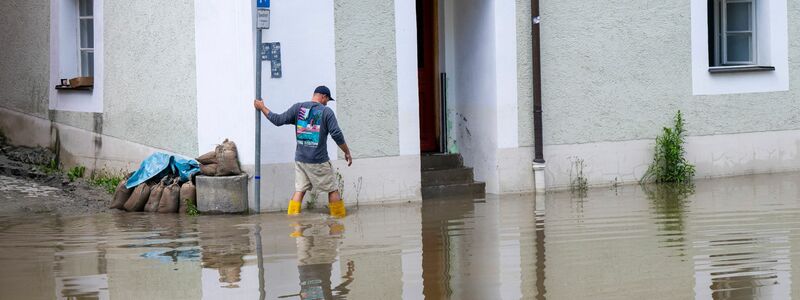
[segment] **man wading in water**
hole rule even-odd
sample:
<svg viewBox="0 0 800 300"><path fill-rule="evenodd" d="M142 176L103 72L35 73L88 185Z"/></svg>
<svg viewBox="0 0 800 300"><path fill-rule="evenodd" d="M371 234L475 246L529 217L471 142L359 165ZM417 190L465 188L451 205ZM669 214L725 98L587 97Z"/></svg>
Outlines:
<svg viewBox="0 0 800 300"><path fill-rule="evenodd" d="M318 86L315 90L311 101L295 104L282 114L273 113L266 107L261 99L254 100L254 106L264 114L270 122L277 126L291 124L295 125L296 141L297 142L295 160L295 191L289 203L287 214L292 215L300 214L302 201L306 192L313 188L328 193L329 209L332 217L343 217L347 214L344 205L336 185L332 166L329 160L326 146L328 133L345 154L345 158L349 166L352 165L352 157L332 109L326 106L329 101L334 101L328 88L324 86Z"/></svg>

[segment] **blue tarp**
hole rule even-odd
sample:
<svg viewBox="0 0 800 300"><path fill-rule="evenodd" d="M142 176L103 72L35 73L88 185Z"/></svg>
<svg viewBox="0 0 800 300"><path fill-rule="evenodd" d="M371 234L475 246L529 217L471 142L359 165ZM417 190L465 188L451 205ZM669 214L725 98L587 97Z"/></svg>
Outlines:
<svg viewBox="0 0 800 300"><path fill-rule="evenodd" d="M133 173L126 183L126 188L132 188L155 177L169 173L179 175L181 182L189 181L192 175L200 171L200 164L195 160L176 155L173 155L161 152L155 152L144 160L137 171Z"/></svg>

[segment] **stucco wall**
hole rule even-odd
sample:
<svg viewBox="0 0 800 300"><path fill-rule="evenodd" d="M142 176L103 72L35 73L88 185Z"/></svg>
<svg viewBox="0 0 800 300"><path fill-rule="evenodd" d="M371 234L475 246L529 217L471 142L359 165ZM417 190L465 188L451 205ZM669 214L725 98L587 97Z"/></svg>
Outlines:
<svg viewBox="0 0 800 300"><path fill-rule="evenodd" d="M533 146L534 142L533 131L533 94L532 71L532 45L531 26L531 0L516 0L516 23L517 45L517 84L518 90L517 94L518 108L518 142L519 146Z"/></svg>
<svg viewBox="0 0 800 300"><path fill-rule="evenodd" d="M166 149L182 154L193 156L197 154L197 117L194 24L194 2L189 0L171 1L166 6L162 1L149 0L145 1L108 1L105 5L104 17L105 69L104 118L103 133L153 147Z"/></svg>
<svg viewBox="0 0 800 300"><path fill-rule="evenodd" d="M651 139L659 133L661 127L669 124L678 109L684 112L689 135L702 135L796 129L800 128L800 111L798 107L796 91L705 96L692 96L690 1L618 1L594 2L567 0L568 1L542 1L542 53L544 128L544 143L549 145ZM790 87L800 85L800 46L797 41L800 31L795 21L800 19L799 2L789 1L789 35Z"/></svg>
<svg viewBox="0 0 800 300"><path fill-rule="evenodd" d="M49 46L49 32L50 0L9 0L0 5L0 39L0 83L3 87L0 91L0 106L10 109L44 118L48 116Z"/></svg>
<svg viewBox="0 0 800 300"><path fill-rule="evenodd" d="M372 0L344 0L335 2L334 9L336 60L337 115L354 157L359 158L389 156L399 155L397 76L396 59L395 8L394 1Z"/></svg>

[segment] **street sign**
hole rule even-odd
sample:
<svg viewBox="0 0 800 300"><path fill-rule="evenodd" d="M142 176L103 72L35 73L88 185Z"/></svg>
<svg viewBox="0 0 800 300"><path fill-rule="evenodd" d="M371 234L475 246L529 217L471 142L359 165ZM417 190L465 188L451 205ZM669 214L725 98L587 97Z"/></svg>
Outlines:
<svg viewBox="0 0 800 300"><path fill-rule="evenodd" d="M269 9L270 7L270 0L257 0L257 8L264 8Z"/></svg>
<svg viewBox="0 0 800 300"><path fill-rule="evenodd" d="M273 42L271 43L262 43L260 50L260 57L262 61L270 61L271 65L271 78L282 78L281 55L281 47L280 42Z"/></svg>
<svg viewBox="0 0 800 300"><path fill-rule="evenodd" d="M268 9L262 8L258 8L257 13L257 23L256 25L257 29L269 29L270 21L270 10ZM258 0L261 1L263 0Z"/></svg>

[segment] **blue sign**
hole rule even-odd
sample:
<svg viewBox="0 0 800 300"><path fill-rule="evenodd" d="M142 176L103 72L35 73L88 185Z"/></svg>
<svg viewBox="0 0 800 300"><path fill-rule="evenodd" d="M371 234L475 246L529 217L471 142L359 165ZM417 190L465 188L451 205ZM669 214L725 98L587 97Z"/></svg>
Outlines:
<svg viewBox="0 0 800 300"><path fill-rule="evenodd" d="M257 0L257 8L270 8L270 0Z"/></svg>

